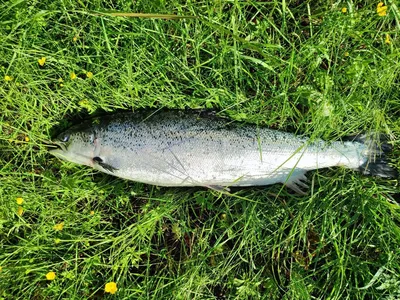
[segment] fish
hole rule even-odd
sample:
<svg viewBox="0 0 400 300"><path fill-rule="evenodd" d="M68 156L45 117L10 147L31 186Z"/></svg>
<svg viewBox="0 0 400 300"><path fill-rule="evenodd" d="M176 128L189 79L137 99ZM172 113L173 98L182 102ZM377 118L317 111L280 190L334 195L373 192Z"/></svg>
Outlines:
<svg viewBox="0 0 400 300"><path fill-rule="evenodd" d="M105 173L125 179L152 185L171 187L185 187L200 186L214 188L218 190L231 187L262 186L281 183L297 193L303 194L308 187L307 172L313 170L340 166L359 171L364 174L394 179L398 175L397 170L390 166L384 154L391 150L387 143L380 145L360 136L347 141L325 141L321 139L313 139L295 134L230 120L204 110L162 110L160 111L142 111L118 113L89 119L71 127L59 135L54 141L57 148L50 151L52 155L67 161L88 166Z"/></svg>

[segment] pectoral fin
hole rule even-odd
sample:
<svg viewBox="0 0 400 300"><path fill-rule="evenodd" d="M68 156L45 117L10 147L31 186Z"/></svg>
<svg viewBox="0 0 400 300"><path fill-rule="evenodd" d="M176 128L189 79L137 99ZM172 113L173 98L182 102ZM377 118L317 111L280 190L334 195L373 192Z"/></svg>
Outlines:
<svg viewBox="0 0 400 300"><path fill-rule="evenodd" d="M118 169L104 162L100 157L97 156L93 158L93 162L98 164L99 165L104 169L108 171L113 173L114 171L118 170Z"/></svg>

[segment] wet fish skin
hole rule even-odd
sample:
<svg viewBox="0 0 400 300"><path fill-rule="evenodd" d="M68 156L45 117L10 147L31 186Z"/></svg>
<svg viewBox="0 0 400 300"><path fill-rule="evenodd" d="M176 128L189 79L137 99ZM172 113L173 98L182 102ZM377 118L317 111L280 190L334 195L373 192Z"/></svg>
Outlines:
<svg viewBox="0 0 400 300"><path fill-rule="evenodd" d="M307 138L297 136L293 134L235 122L194 111L171 110L158 112L141 112L116 114L86 121L69 129L58 137L57 143L61 149L49 151L54 155L68 161L89 166L106 173L130 180L161 186L242 186L268 185L280 182L300 193L306 186L305 173L310 170L338 166L342 166L353 169L364 169L373 175L391 175L394 171L386 163L380 162L379 174L373 174L371 156L381 152L361 141L327 142L320 140L312 142Z"/></svg>

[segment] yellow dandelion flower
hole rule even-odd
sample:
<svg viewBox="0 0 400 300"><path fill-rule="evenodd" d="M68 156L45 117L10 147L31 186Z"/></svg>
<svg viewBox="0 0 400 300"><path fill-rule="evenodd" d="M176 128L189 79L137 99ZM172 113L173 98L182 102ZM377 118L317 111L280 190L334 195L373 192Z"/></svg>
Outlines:
<svg viewBox="0 0 400 300"><path fill-rule="evenodd" d="M348 57L349 56L349 52L346 51L344 54L345 57Z"/></svg>
<svg viewBox="0 0 400 300"><path fill-rule="evenodd" d="M114 282L108 282L105 286L105 291L106 293L115 294L118 289L117 288L117 284Z"/></svg>
<svg viewBox="0 0 400 300"><path fill-rule="evenodd" d="M92 210L91 212L90 210L90 215L94 215L95 212Z"/></svg>
<svg viewBox="0 0 400 300"><path fill-rule="evenodd" d="M80 100L78 103L81 107L85 107L85 108L89 106L90 106L90 104L88 100L86 99L82 99L84 100Z"/></svg>
<svg viewBox="0 0 400 300"><path fill-rule="evenodd" d="M344 6L341 10L342 13L346 13L347 12L347 8L345 7Z"/></svg>
<svg viewBox="0 0 400 300"><path fill-rule="evenodd" d="M65 85L62 83L61 82L59 86L62 87Z"/></svg>
<svg viewBox="0 0 400 300"><path fill-rule="evenodd" d="M24 140L27 142L31 141L29 140L31 139L27 136L25 136Z"/></svg>
<svg viewBox="0 0 400 300"><path fill-rule="evenodd" d="M38 63L40 66L44 66L44 65L46 61L46 57L42 57L41 59L38 59Z"/></svg>
<svg viewBox="0 0 400 300"><path fill-rule="evenodd" d="M78 37L75 35L72 40L75 42L78 40Z"/></svg>
<svg viewBox="0 0 400 300"><path fill-rule="evenodd" d="M73 72L71 72L70 75L70 79L73 80L77 78L77 75Z"/></svg>
<svg viewBox="0 0 400 300"><path fill-rule="evenodd" d="M55 272L48 272L46 275L46 279L52 281L50 280L54 280L56 277L56 276Z"/></svg>
<svg viewBox="0 0 400 300"><path fill-rule="evenodd" d="M90 101L86 99L83 99L78 102L78 104L79 106L89 111L90 112L91 112L95 111L95 107L93 105Z"/></svg>
<svg viewBox="0 0 400 300"><path fill-rule="evenodd" d="M391 44L391 42L389 34L386 34L385 39L385 43L387 44Z"/></svg>
<svg viewBox="0 0 400 300"><path fill-rule="evenodd" d="M62 231L64 226L64 222L60 222L62 223L59 223L54 226L54 230L58 231Z"/></svg>
<svg viewBox="0 0 400 300"><path fill-rule="evenodd" d="M5 81L12 81L13 79L11 76L7 75L5 75L4 78Z"/></svg>
<svg viewBox="0 0 400 300"><path fill-rule="evenodd" d="M388 7L384 5L384 3L383 2L379 2L377 6L377 9L376 10L379 16L386 16L387 14L387 9Z"/></svg>
<svg viewBox="0 0 400 300"><path fill-rule="evenodd" d="M22 206L18 206L17 213L19 216L22 216L23 212L24 211Z"/></svg>
<svg viewBox="0 0 400 300"><path fill-rule="evenodd" d="M19 198L16 198L16 201L18 205L22 205L24 201L25 200L21 197L17 197Z"/></svg>
<svg viewBox="0 0 400 300"><path fill-rule="evenodd" d="M87 72L86 75L88 79L89 77L89 79L93 77L93 73L91 72Z"/></svg>

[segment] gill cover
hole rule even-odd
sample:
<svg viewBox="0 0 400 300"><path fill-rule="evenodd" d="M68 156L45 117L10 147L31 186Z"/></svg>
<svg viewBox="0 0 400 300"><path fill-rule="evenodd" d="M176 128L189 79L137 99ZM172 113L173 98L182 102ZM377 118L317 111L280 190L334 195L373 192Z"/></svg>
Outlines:
<svg viewBox="0 0 400 300"><path fill-rule="evenodd" d="M93 159L95 152L96 145L95 144L95 135L96 131L94 126L85 122L85 123L72 127L59 135L57 137L54 141L54 144L58 146L58 149L50 150L51 154L61 159L75 163L89 166L93 166Z"/></svg>

